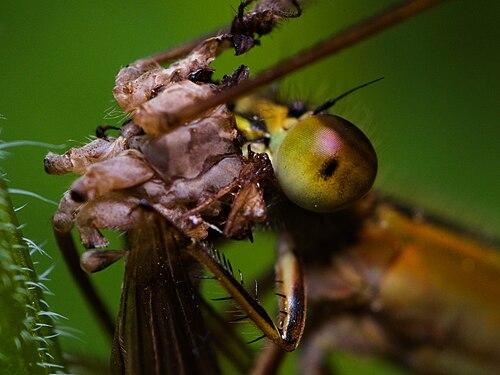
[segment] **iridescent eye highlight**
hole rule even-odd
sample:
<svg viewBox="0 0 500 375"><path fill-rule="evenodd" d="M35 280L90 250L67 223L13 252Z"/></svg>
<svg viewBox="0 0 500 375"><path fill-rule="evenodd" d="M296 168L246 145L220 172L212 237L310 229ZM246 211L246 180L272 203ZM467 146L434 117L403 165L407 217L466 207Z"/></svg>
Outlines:
<svg viewBox="0 0 500 375"><path fill-rule="evenodd" d="M319 212L330 212L342 209L364 196L372 187L377 171L377 159L375 151L369 140L355 125L344 119L335 115L321 114L304 119L289 130L277 152L275 164L275 172L282 190L291 201L308 210Z"/></svg>

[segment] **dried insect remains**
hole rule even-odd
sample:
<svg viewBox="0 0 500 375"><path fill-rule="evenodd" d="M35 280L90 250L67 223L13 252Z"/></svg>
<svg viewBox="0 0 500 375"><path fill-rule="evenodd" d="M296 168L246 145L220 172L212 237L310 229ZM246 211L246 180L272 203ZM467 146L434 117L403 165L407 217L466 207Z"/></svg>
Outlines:
<svg viewBox="0 0 500 375"><path fill-rule="evenodd" d="M266 205L263 198L262 184L273 180L272 167L266 153L249 153L243 157L234 114L224 105L217 106L196 119L179 127L169 127L161 118L165 108L173 109L196 104L217 92L238 84L248 76L248 70L242 66L218 83L212 82L210 64L221 51L231 46L241 55L258 41L253 36L255 32L262 34L269 32L279 19L299 14L268 8L243 14L248 2L242 4L230 33L206 39L185 57L164 69L153 59L140 60L122 69L118 75L113 92L118 103L127 112L133 114L133 118L121 127L119 138L106 137L106 129L101 129L99 138L80 148L70 150L62 156L49 153L45 160L45 169L50 174L76 173L82 175L64 196L53 219L55 233L60 245L68 244L71 227L76 224L83 245L89 249L106 247L109 243L99 230L110 229L126 231L128 250L96 250L85 253L80 262L87 272L97 272L126 254L128 258L120 316L116 330L112 367L116 373L135 371L163 373L218 373L218 368L199 309L192 277L199 272L195 258L208 266L237 298L259 326L270 332L272 339L291 349L295 347L303 327L303 307L289 332L287 326L277 329L272 320L218 260L205 241L211 228L215 235L238 239L247 238L251 233L251 225L266 220ZM137 342L143 343L143 350L137 350ZM155 322L156 326L142 327L149 322ZM254 30L256 24L266 27Z"/></svg>

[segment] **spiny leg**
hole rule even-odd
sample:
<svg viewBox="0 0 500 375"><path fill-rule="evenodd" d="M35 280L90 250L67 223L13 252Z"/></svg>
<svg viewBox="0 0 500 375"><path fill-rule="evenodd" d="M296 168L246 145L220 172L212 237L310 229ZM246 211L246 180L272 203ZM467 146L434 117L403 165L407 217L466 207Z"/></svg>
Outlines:
<svg viewBox="0 0 500 375"><path fill-rule="evenodd" d="M192 255L212 272L220 283L229 293L236 303L267 337L283 349L289 351L294 350L298 344L304 328L306 303L304 283L301 264L293 252L293 244L288 235L282 232L278 245L278 258L276 262L277 275L280 279L281 290L279 306L281 317L279 326L277 327L264 309L233 276L231 266L222 261L217 252L204 243L195 242L187 249Z"/></svg>

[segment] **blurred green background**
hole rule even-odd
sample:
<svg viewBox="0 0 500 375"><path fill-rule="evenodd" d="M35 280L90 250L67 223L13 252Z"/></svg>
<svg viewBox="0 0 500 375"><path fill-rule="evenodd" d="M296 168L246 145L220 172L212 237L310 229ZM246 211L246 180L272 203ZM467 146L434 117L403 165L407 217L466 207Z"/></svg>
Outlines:
<svg viewBox="0 0 500 375"><path fill-rule="evenodd" d="M500 28L500 1L452 1L347 51L326 60L288 78L281 86L290 98L303 98L318 103L361 83L383 76L384 80L345 99L334 111L362 127L373 140L379 155L380 172L377 182L378 188L449 219L492 236L500 236ZM123 0L74 2L33 0L25 1L3 0L0 4L0 137L5 141L27 140L74 146L83 144L99 124L119 124L122 117L109 115L115 107L111 92L115 75L120 67L138 58L169 48L230 22L238 4L236 0L184 1L150 0L142 3ZM49 285L54 294L48 297L51 308L69 319L60 322L73 337L62 337L62 344L67 351L94 359L108 357L109 345L69 277L52 238L50 220L55 206L24 196L14 195L16 206L28 205L18 212L26 236L43 245L52 258L36 257L39 273L54 264ZM229 72L240 63L247 64L255 72L381 8L391 1L312 1L300 19L287 21L272 35L263 39L263 46L236 60L227 53L215 64L220 74ZM57 202L74 178L44 175L42 159L51 148L22 146L13 149L1 163L12 188L28 190ZM110 305L117 309L122 268L121 264L93 276ZM231 260L244 270L253 266L256 249L231 252ZM268 262L272 250L266 249Z"/></svg>

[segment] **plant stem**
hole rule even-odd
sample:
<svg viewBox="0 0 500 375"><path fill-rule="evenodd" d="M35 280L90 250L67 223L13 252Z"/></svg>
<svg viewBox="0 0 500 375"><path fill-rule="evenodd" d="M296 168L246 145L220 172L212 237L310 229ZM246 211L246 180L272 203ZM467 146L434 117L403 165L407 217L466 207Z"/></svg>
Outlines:
<svg viewBox="0 0 500 375"><path fill-rule="evenodd" d="M51 374L64 372L61 352L57 341L52 319L56 314L47 311L47 305L43 298L43 291L45 287L35 271L30 256L30 250L20 232L11 201L4 181L0 175L0 346L0 366L2 373L11 374Z"/></svg>

